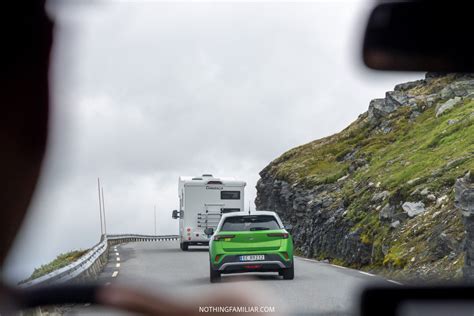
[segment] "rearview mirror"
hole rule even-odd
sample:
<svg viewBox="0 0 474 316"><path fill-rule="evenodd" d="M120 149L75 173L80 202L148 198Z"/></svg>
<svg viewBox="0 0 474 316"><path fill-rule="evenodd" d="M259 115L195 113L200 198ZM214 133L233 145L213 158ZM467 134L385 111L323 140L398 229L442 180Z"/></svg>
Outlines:
<svg viewBox="0 0 474 316"><path fill-rule="evenodd" d="M380 70L450 72L474 72L474 55L472 51L473 42L467 39L472 37L472 31L470 2L458 2L451 4L434 1L399 1L378 4L372 11L367 24L363 45L363 60L368 67Z"/></svg>
<svg viewBox="0 0 474 316"><path fill-rule="evenodd" d="M178 211L177 210L173 210L172 213L172 218L175 219L179 218L178 213Z"/></svg>
<svg viewBox="0 0 474 316"><path fill-rule="evenodd" d="M394 286L388 287L376 286L372 286L363 290L360 300L360 308L359 315L368 316L380 316L383 309L383 316L406 316L423 315L438 316L461 315L471 315L474 308L474 287L466 285L458 286Z"/></svg>
<svg viewBox="0 0 474 316"><path fill-rule="evenodd" d="M286 225L284 226L285 230L290 231L294 228L293 227L291 224Z"/></svg>
<svg viewBox="0 0 474 316"><path fill-rule="evenodd" d="M210 227L209 227L205 229L204 232L205 234L209 236L213 235L214 231L214 229Z"/></svg>

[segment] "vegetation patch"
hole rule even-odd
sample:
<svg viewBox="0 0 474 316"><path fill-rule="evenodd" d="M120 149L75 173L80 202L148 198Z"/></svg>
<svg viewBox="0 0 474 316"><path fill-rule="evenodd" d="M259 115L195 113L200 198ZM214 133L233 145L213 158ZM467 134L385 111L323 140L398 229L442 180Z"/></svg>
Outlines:
<svg viewBox="0 0 474 316"><path fill-rule="evenodd" d="M49 263L42 265L38 268L34 269L32 275L27 279L21 282L22 283L27 282L40 277L61 268L66 266L77 260L82 256L87 253L90 249L83 250L76 250L60 254L54 260Z"/></svg>
<svg viewBox="0 0 474 316"><path fill-rule="evenodd" d="M342 132L292 149L273 161L267 169L274 178L310 191L320 186L333 184L327 194L334 201L343 201L344 213L344 225L352 224L350 232L358 235L360 244L372 247L370 264L366 264L362 268L402 279L409 279L415 275L421 279L435 277L443 279L460 277L463 259L462 246L464 231L461 217L454 204L453 186L456 180L468 172L474 177L474 92L461 97L463 101L437 117L437 108L446 101L443 88L456 86L458 78L464 85L466 79L452 74L436 77L403 92L415 102L407 102L375 123L370 122L366 112ZM422 213L412 218L408 217L402 206L404 202L422 203L424 209ZM390 206L390 212L395 214L391 220L384 220L381 213L385 206ZM346 266L344 258L333 256L330 261ZM313 255L319 259L327 259L326 253L320 252ZM383 192L380 198L374 198Z"/></svg>

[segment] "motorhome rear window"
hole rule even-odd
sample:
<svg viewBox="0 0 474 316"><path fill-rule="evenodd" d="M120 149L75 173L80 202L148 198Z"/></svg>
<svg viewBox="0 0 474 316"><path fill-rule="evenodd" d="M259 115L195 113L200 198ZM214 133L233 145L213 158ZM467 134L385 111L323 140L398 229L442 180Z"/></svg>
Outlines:
<svg viewBox="0 0 474 316"><path fill-rule="evenodd" d="M254 216L250 215L251 216L235 216L227 218L222 225L221 231L246 231L269 230L274 230L281 229L275 217L270 215L258 215Z"/></svg>
<svg viewBox="0 0 474 316"><path fill-rule="evenodd" d="M224 200L239 200L240 198L240 191L221 191L221 199Z"/></svg>
<svg viewBox="0 0 474 316"><path fill-rule="evenodd" d="M221 213L239 212L240 210L240 208L222 208L221 211Z"/></svg>

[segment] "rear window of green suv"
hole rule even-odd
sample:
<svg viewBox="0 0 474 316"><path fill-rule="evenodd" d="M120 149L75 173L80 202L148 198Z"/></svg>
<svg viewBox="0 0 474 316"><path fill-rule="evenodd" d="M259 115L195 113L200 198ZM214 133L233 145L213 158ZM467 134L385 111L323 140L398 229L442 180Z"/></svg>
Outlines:
<svg viewBox="0 0 474 316"><path fill-rule="evenodd" d="M249 231L268 230L272 230L281 229L275 217L270 215L251 215L247 216L240 216L230 217L225 220L222 226L221 231Z"/></svg>

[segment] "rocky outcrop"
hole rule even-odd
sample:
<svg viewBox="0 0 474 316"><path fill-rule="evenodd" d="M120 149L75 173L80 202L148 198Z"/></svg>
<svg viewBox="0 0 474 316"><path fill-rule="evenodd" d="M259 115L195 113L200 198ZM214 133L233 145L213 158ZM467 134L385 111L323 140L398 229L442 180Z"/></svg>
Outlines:
<svg viewBox="0 0 474 316"><path fill-rule="evenodd" d="M460 276L463 263L464 228L461 216L454 205L453 189L455 180L474 167L474 149L468 135L474 135L474 76L467 74L441 74L431 73L421 80L400 84L380 98L370 101L368 111L340 133L292 149L273 161L260 172L260 179L257 184L256 209L272 210L278 213L284 222L292 224L296 251L304 256L325 259L347 266L367 269L401 278L437 278L450 279Z"/></svg>
<svg viewBox="0 0 474 316"><path fill-rule="evenodd" d="M463 269L465 279L471 282L474 282L474 174L468 172L465 176L457 180L455 186L455 197L456 205L463 214L466 233L465 254L465 266Z"/></svg>
<svg viewBox="0 0 474 316"><path fill-rule="evenodd" d="M343 200L334 198L333 193L341 189L338 183L327 185L319 185L309 191L296 185L291 186L287 182L276 179L264 170L257 185L258 196L256 202L257 208L275 211L281 216L282 220L293 225L293 235L295 244L299 245L299 251L305 256L311 257L316 256L322 259L331 258L341 258L350 265L362 265L370 263L371 253L371 247L361 241L359 230L353 230L354 223L345 217L346 211Z"/></svg>

